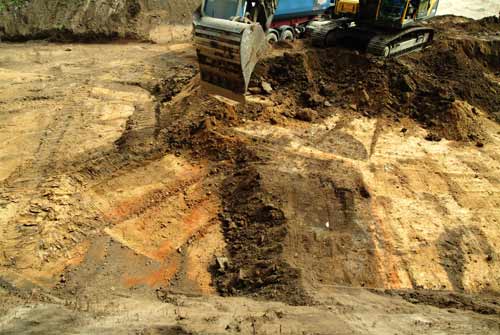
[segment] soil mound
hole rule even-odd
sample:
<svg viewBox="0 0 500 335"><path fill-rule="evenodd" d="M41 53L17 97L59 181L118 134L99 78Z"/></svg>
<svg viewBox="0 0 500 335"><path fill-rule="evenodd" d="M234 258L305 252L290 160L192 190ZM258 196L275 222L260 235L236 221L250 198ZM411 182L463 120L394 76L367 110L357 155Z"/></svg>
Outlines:
<svg viewBox="0 0 500 335"><path fill-rule="evenodd" d="M497 33L500 32L500 17L495 16L491 16L478 20L473 20L464 23L460 23L455 26L456 28L460 28L470 33L487 32Z"/></svg>
<svg viewBox="0 0 500 335"><path fill-rule="evenodd" d="M481 33L485 33L487 32L495 34L499 32L500 26L500 18L497 16L491 16L476 20L462 16L448 15L444 15L442 16L437 16L430 20L429 24L433 26L433 28L441 32L452 31L456 30L469 33L467 34Z"/></svg>
<svg viewBox="0 0 500 335"><path fill-rule="evenodd" d="M266 190L260 173L253 168L246 166L238 169L233 175L226 179L223 186L225 211L222 216L231 262L227 269L217 272L216 282L222 294L246 294L263 296L268 298L286 301L293 304L304 304L309 301L300 284L300 270L292 267L284 258L284 246L288 231L287 220L281 208L273 204L272 193Z"/></svg>
<svg viewBox="0 0 500 335"><path fill-rule="evenodd" d="M483 143L480 141L486 139L485 133L482 127L482 122L478 115L477 109L466 102L457 100L445 105L441 113L437 112L434 118L429 120L429 122L433 122L437 125L441 125L438 131L439 135L446 138L464 141L477 141L477 143Z"/></svg>
<svg viewBox="0 0 500 335"><path fill-rule="evenodd" d="M272 96L275 103L295 108L313 107L320 115L328 116L328 107L333 105L371 116L387 116L397 120L406 117L412 118L431 131L450 140L467 141L486 140L477 117L480 109L496 120L500 121L500 108L499 61L500 43L493 40L443 39L438 41L424 53L418 53L392 60L384 61L354 51L339 49L318 50L312 49L296 53L288 53L266 62L258 72L258 81L270 82L277 92ZM465 101L469 107L464 108L460 101Z"/></svg>
<svg viewBox="0 0 500 335"><path fill-rule="evenodd" d="M494 16L490 16L474 22L468 25L465 25L464 29L465 28L470 31L471 30L476 29L479 31L483 31L485 30L494 32L498 33L500 29L500 17Z"/></svg>

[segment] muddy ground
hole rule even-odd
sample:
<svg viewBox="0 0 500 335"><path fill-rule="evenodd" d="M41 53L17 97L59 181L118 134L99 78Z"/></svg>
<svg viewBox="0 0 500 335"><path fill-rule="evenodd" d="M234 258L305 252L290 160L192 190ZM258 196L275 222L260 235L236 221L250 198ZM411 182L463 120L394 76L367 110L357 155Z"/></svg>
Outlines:
<svg viewBox="0 0 500 335"><path fill-rule="evenodd" d="M316 50L302 43L275 48L257 70L246 106L229 106L200 90L195 54L190 43L157 45L133 43L89 44L52 44L45 41L0 45L0 310L1 333L220 334L496 334L500 333L499 278L500 133L499 118L500 75L498 21L476 23L453 18L435 20L440 30L436 44L426 51L384 62L349 49ZM262 91L262 82L270 83L274 92Z"/></svg>

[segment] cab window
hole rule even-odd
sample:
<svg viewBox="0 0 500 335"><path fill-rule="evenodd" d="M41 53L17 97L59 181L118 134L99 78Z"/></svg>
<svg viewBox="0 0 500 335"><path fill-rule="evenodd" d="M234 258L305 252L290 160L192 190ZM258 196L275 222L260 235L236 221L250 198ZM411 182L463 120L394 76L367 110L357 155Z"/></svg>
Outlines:
<svg viewBox="0 0 500 335"><path fill-rule="evenodd" d="M234 16L239 16L239 0L207 0L205 3L205 7L204 9L205 15L216 18L223 19L229 19Z"/></svg>
<svg viewBox="0 0 500 335"><path fill-rule="evenodd" d="M389 20L390 21L402 19L401 18L406 5L406 1L400 0L383 0L382 3L380 10L380 17L383 19Z"/></svg>

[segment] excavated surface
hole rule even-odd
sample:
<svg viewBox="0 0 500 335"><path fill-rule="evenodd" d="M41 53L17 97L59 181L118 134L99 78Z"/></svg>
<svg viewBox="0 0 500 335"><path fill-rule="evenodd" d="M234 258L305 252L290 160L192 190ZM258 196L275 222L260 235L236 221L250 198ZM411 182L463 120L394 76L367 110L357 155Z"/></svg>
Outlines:
<svg viewBox="0 0 500 335"><path fill-rule="evenodd" d="M146 40L160 43L185 40L189 38L191 31L192 12L199 6L200 2L196 0L91 0L78 1L56 0L30 0L28 1L11 1L9 5L0 9L0 40L17 41L25 41L37 39L48 39L54 41L82 41L86 42L107 41L111 39L123 39Z"/></svg>
<svg viewBox="0 0 500 335"><path fill-rule="evenodd" d="M194 51L190 45L108 44L93 45L33 43L0 45L0 230L0 330L6 334L27 331L67 333L198 334L214 333L277 334L330 334L332 328L346 334L430 333L495 334L500 331L498 300L500 289L500 211L500 127L498 123L499 69L495 56L499 50L494 33L452 29L440 32L438 42L426 51L385 62L345 49L316 50L300 43L273 51L257 70L247 105L231 106L204 94L199 85ZM270 84L274 90L267 94L259 87Z"/></svg>

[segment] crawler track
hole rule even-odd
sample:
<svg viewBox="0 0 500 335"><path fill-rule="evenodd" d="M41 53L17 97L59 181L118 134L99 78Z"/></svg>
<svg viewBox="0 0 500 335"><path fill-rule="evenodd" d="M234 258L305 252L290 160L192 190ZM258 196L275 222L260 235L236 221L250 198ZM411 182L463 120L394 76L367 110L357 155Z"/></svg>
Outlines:
<svg viewBox="0 0 500 335"><path fill-rule="evenodd" d="M386 58L391 57L396 57L416 51L421 50L433 42L434 35L434 31L432 28L422 27L415 27L403 31L395 35L393 34L388 34L378 35L371 39L367 47L367 52L374 55Z"/></svg>

